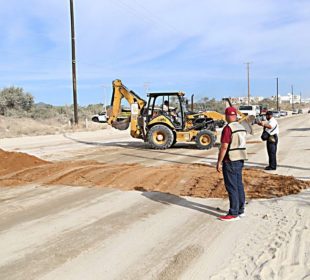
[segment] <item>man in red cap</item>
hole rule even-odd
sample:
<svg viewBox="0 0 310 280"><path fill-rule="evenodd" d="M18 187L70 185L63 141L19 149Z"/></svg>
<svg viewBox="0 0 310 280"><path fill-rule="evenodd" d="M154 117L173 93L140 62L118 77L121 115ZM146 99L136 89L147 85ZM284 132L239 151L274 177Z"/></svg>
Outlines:
<svg viewBox="0 0 310 280"><path fill-rule="evenodd" d="M223 171L224 183L229 197L230 207L227 215L219 217L220 220L227 221L233 221L238 220L246 214L244 214L245 202L245 197L244 188L242 180L242 171L244 164L244 160L247 160L246 145L246 131L244 127L237 122L237 110L233 107L226 107L225 114L226 120L228 124L223 128L221 139L221 146L219 151L217 165L216 167L218 172L221 172L221 168Z"/></svg>

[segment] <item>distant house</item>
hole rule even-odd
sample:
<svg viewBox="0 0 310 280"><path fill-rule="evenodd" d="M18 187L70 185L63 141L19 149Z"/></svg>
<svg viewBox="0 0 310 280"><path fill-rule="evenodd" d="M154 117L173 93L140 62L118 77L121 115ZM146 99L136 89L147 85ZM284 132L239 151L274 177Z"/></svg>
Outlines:
<svg viewBox="0 0 310 280"><path fill-rule="evenodd" d="M280 95L278 96L279 100L279 104L286 103L292 104L293 101L294 105L296 103L300 103L300 95L293 95L293 97L291 93L286 94L288 95L282 95L284 96ZM276 100L276 96L272 96L271 98L272 100Z"/></svg>

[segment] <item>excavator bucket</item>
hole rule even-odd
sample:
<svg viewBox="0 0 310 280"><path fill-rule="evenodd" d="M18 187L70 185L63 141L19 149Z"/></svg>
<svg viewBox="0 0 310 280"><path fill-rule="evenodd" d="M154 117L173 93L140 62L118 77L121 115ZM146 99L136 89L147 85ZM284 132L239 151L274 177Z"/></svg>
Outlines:
<svg viewBox="0 0 310 280"><path fill-rule="evenodd" d="M255 116L251 115L244 115L243 113L238 110L237 111L238 113L241 118L238 122L245 128L248 134L254 134L253 125L255 122ZM222 98L222 101L225 101L228 105L232 107L233 106L231 101L230 98Z"/></svg>
<svg viewBox="0 0 310 280"><path fill-rule="evenodd" d="M127 130L129 126L130 122L130 120L131 119L127 118L126 119L118 121L114 121L112 124L112 127L119 130Z"/></svg>
<svg viewBox="0 0 310 280"><path fill-rule="evenodd" d="M249 115L251 116L246 116L242 118L238 121L246 130L248 134L252 134L253 136L254 132L253 129L253 125L255 121L255 116Z"/></svg>

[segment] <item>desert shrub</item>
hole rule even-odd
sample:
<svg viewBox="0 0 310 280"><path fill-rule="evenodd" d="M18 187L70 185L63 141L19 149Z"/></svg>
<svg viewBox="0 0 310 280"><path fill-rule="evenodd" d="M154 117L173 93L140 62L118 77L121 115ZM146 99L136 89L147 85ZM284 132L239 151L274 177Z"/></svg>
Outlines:
<svg viewBox="0 0 310 280"><path fill-rule="evenodd" d="M26 111L26 112L30 111L34 104L34 99L32 95L23 91L25 90L22 88L11 86L13 87L5 88L0 91L0 114L5 115L6 115L6 113L12 110L16 113L18 111ZM11 112L10 112L9 115L13 113Z"/></svg>
<svg viewBox="0 0 310 280"><path fill-rule="evenodd" d="M30 117L37 120L38 119L48 119L57 117L58 114L56 110L52 107L34 106L35 107L31 110Z"/></svg>
<svg viewBox="0 0 310 280"><path fill-rule="evenodd" d="M225 103L221 101L218 101L214 98L210 99L207 97L203 98L201 100L194 104L194 108L197 110L206 111L215 111L220 113L224 113L225 109Z"/></svg>

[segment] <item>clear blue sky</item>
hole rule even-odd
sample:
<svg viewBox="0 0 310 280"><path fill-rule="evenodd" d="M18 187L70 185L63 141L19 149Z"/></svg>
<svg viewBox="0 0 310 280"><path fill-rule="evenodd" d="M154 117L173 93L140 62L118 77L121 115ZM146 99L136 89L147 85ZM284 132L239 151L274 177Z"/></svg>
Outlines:
<svg viewBox="0 0 310 280"><path fill-rule="evenodd" d="M274 95L276 88L275 77L279 77L280 94L288 94L292 83L296 93L302 92L303 97L310 97L310 0L221 0L170 0L108 0L75 0L76 43L78 83L78 102L83 105L104 102L104 94L111 96L111 81L119 77L128 88L134 90L144 98L145 83L151 91L182 90L199 98L205 96L220 98L224 96L247 96L246 62L250 62L251 88L252 95L269 96ZM44 102L59 105L72 103L69 0L0 0L0 88L13 85L22 87L34 95L36 102Z"/></svg>

